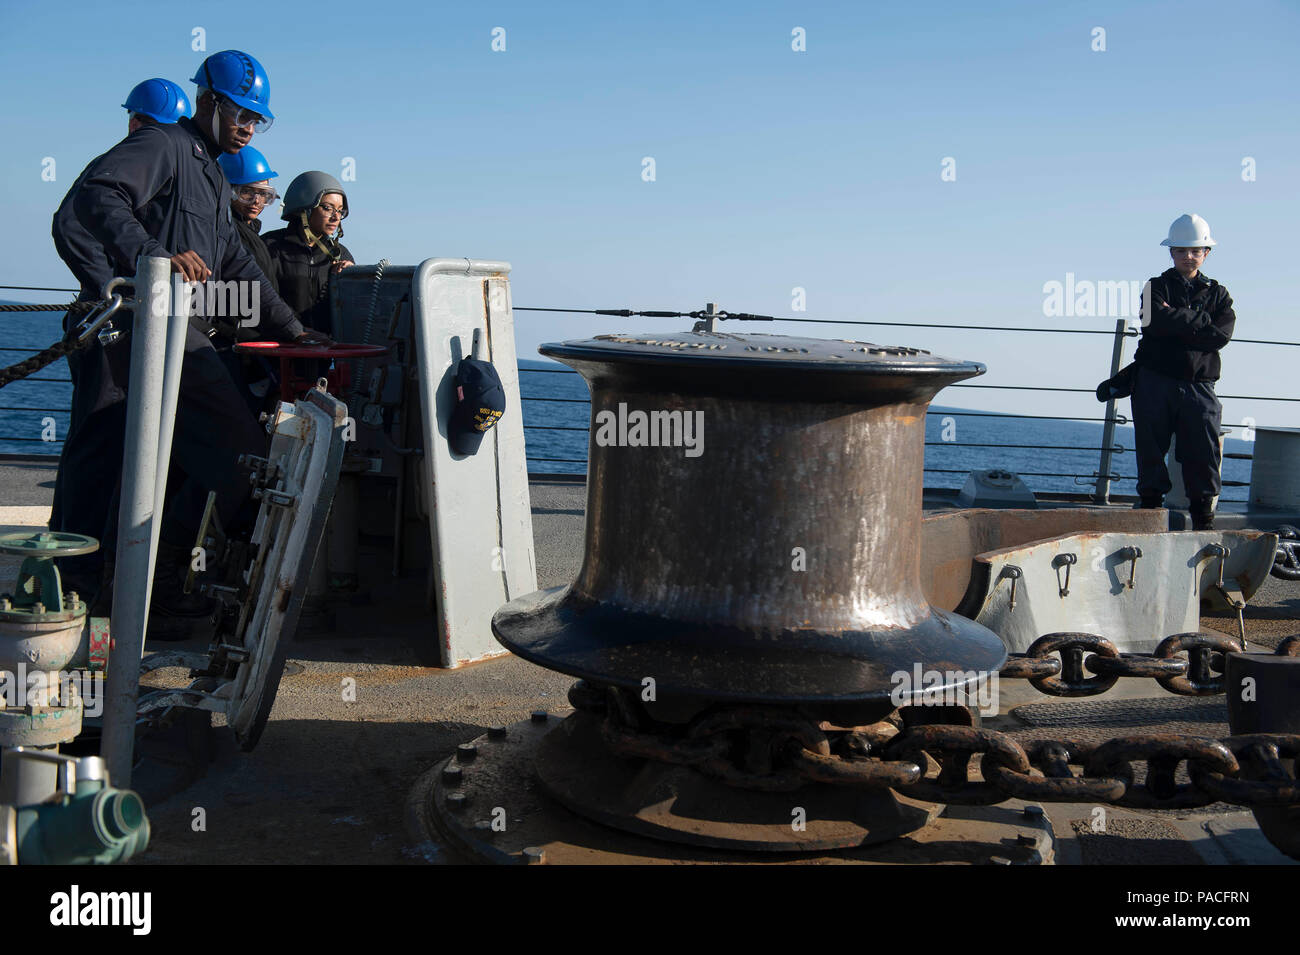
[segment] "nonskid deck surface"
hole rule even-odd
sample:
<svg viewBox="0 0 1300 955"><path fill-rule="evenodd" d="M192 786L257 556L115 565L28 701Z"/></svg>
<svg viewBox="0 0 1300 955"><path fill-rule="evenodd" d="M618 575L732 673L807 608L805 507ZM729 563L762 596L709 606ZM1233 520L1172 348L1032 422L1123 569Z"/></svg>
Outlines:
<svg viewBox="0 0 1300 955"><path fill-rule="evenodd" d="M205 728L203 715L145 743L134 783L144 791L154 836L138 864L346 863L419 864L461 861L442 845L415 842L405 825L406 802L419 777L465 742L540 708L566 715L569 678L510 656L452 671L425 666L431 631L423 570L399 579L380 571L367 581L368 591L299 630L266 733L253 753L239 753L223 727ZM1105 833L1093 832L1093 805L1053 804L1046 807L1057 837L1057 863L1107 864L1290 863L1259 834L1250 812L1220 805L1185 812L1140 812L1108 807ZM1124 680L1100 700L1055 700L1017 680L1001 684L1002 713L985 724L1026 737L1049 735L1063 720L1079 731L1110 735L1158 731L1176 720L1178 730L1226 735L1226 710L1221 697L1208 700L1174 697L1148 681ZM577 574L582 554L585 490L581 484L539 481L530 485L540 588L566 584ZM55 470L47 464L0 463L0 521L7 530L36 524L47 514ZM1248 637L1265 648L1300 629L1300 585L1269 579L1247 608ZM361 566L387 568L381 541L363 542ZM1205 617L1201 627L1236 635L1236 618ZM150 676L159 685L178 685L185 671L166 670ZM0 574L11 579L17 568L4 565ZM1010 710L1030 706L1023 721ZM333 630L311 629L324 619Z"/></svg>

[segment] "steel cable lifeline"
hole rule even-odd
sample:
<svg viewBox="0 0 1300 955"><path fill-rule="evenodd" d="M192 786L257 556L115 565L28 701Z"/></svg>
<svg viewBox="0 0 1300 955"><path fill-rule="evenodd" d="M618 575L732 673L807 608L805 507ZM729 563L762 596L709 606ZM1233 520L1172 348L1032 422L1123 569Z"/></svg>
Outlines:
<svg viewBox="0 0 1300 955"><path fill-rule="evenodd" d="M1114 330L1072 329L1008 326L849 320L780 317L747 313L709 312L698 310L689 312L643 311L624 309L574 309L512 306L514 311L528 311L593 314L623 317L641 316L650 317L682 317L740 321L771 321L872 326L939 328L962 330L987 330L1074 334L1097 334L1115 336ZM1300 347L1300 342L1261 340L1233 337L1232 342ZM1124 337L1136 337L1141 333L1135 329L1124 331Z"/></svg>
<svg viewBox="0 0 1300 955"><path fill-rule="evenodd" d="M654 310L606 309L583 309L511 306L513 311L593 314L620 317L687 317L697 319L709 317L720 320L775 321L873 326L916 327L986 330L1022 331L1052 333L1099 334L1114 335L1112 330L1058 329L1031 327L967 325L950 324L818 319L781 317L744 313L729 313L725 311L710 313L700 310L681 312ZM1232 342L1300 347L1300 342L1233 338ZM0 285L0 289L77 292L77 289L9 285ZM0 307L0 310L34 311L67 309L65 305L42 306ZM1137 337L1140 333L1135 329L1125 333L1125 337Z"/></svg>
<svg viewBox="0 0 1300 955"><path fill-rule="evenodd" d="M1013 331L1096 334L1116 334L1108 330L962 325L939 323L881 322L776 317L756 314L697 310L687 312L658 310L607 309L569 309L514 306L515 310L591 314L619 317L649 317L763 321L786 321L811 323ZM26 379L40 369L87 345L91 333L103 325L105 315L88 330L81 333L84 323L68 335L80 332L79 338L58 342L19 363L0 370L0 388L16 380ZM1120 414L1113 419L1083 417L1026 415L1009 413L943 412L930 411L926 414L1054 420L1109 421L1123 425L1129 422ZM59 305L33 304L0 305L0 311L29 312L62 310L77 313L92 311L110 302L76 302ZM1047 391L1069 393L1090 393L1093 389L1039 386L978 385L955 385L959 387L999 390ZM1040 446L930 442L926 446L1036 448ZM521 396L522 400L545 401L559 403L590 403L589 399ZM588 428L530 425L531 430L584 431ZM519 370L541 373L575 374L569 369L524 368ZM1298 398L1273 398L1224 395L1239 400L1270 400L1296 402ZM1051 446L1052 450L1098 451L1102 449L1073 446ZM66 291L47 287L0 286L12 289ZM1023 472L1028 476L1078 476L1052 473ZM934 473L963 473L946 469L925 469ZM1260 341L1267 344L1300 345L1300 343ZM1140 334L1136 329L1124 332L1127 338ZM582 463L572 459L531 458L535 460L561 460ZM65 380L36 378L28 380L58 382ZM1116 446L1111 453L1127 453L1121 446ZM0 350L17 351L16 347L6 347Z"/></svg>

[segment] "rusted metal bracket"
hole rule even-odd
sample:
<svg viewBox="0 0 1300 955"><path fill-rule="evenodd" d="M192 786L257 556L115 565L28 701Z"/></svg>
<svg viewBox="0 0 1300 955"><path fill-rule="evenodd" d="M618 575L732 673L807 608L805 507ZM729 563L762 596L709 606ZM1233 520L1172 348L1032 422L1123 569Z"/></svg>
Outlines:
<svg viewBox="0 0 1300 955"><path fill-rule="evenodd" d="M1138 559L1142 557L1142 551L1140 547L1136 546L1127 546L1122 548L1117 552L1121 561L1131 561L1130 575L1126 585L1127 589L1133 590L1135 586L1135 577L1136 567Z"/></svg>
<svg viewBox="0 0 1300 955"><path fill-rule="evenodd" d="M1023 575L1021 568L1010 564L1003 567L999 575L999 580L1004 579L1009 579L1011 584L1008 609L1014 611L1016 600L1016 589L1017 583Z"/></svg>
<svg viewBox="0 0 1300 955"><path fill-rule="evenodd" d="M1073 553L1062 553L1053 558L1052 563L1052 567L1057 570L1059 595L1063 598L1069 595L1070 567L1077 563L1077 555ZM1059 570L1063 565L1065 568L1065 573L1064 584L1061 584Z"/></svg>
<svg viewBox="0 0 1300 955"><path fill-rule="evenodd" d="M1217 587L1222 589L1224 582L1224 565L1232 550L1224 545L1217 543L1210 543L1204 547L1198 556L1197 563L1217 557L1219 561Z"/></svg>

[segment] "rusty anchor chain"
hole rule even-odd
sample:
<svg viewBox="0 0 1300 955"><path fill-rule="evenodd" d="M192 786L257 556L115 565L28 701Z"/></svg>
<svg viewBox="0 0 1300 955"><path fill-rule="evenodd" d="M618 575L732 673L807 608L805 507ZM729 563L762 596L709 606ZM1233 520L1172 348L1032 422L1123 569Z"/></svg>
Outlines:
<svg viewBox="0 0 1300 955"><path fill-rule="evenodd" d="M736 788L789 792L810 783L896 791L922 800L962 805L992 805L1012 798L1048 802L1094 802L1139 809L1190 809L1218 801L1250 807L1300 804L1300 782L1282 761L1300 757L1300 735L1257 733L1216 739L1175 734L1126 735L1103 741L1070 736L1021 742L998 730L944 722L905 726L906 707L869 726L838 727L793 708L753 706L723 707L705 712L684 727L656 724L613 687L600 690L581 680L569 694L576 708L604 714L603 739L615 755L692 767ZM1042 692L1056 696L1093 696L1106 692L1122 677L1154 679L1175 694L1196 696L1224 693L1224 654L1242 652L1239 642L1222 634L1184 633L1166 638L1151 654L1121 653L1107 638L1087 633L1052 633L1037 639L1026 654L1013 654L999 672L1001 678L1027 679ZM1300 656L1299 635L1281 641L1275 656ZM972 756L979 755L978 779L972 779ZM1175 777L1184 763L1190 783ZM1140 762L1146 767L1140 782L1133 766Z"/></svg>
<svg viewBox="0 0 1300 955"><path fill-rule="evenodd" d="M1072 737L1033 740L1023 745L1009 734L992 729L944 724L915 725L898 731L892 723L850 728L821 727L803 716L744 708L712 712L678 734L640 731L619 724L607 711L602 736L614 755L688 766L738 788L789 792L809 783L893 790L919 800L959 805L991 805L1014 799L1048 802L1094 802L1139 809L1189 809L1219 801L1248 807L1300 804L1300 782L1281 762L1300 755L1300 734L1249 734L1218 739L1170 734L1125 735L1102 742ZM1186 762L1191 783L1177 782L1176 769ZM980 755L979 779L972 778L972 756ZM1142 780L1137 782L1136 762L1147 766Z"/></svg>
<svg viewBox="0 0 1300 955"><path fill-rule="evenodd" d="M1190 632L1168 636L1150 653L1121 653L1111 641L1099 635L1075 632L1058 632L1044 635L1034 642L1025 654L1011 654L999 673L1000 679L1027 679L1038 690L1048 695L1065 697L1096 696L1108 691L1121 677L1154 679L1164 688L1176 694L1199 696L1224 693L1224 653L1241 653L1244 649L1238 640L1218 633ZM1300 656L1300 634L1284 639L1273 653L1278 656Z"/></svg>

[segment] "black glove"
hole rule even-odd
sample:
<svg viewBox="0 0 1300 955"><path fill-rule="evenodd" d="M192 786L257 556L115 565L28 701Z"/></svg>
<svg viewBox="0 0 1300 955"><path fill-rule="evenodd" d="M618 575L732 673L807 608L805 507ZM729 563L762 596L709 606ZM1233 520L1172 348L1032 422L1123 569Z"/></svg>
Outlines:
<svg viewBox="0 0 1300 955"><path fill-rule="evenodd" d="M336 344L333 339L323 332L316 330L308 329L293 339L292 343L297 345L320 346L331 346Z"/></svg>

